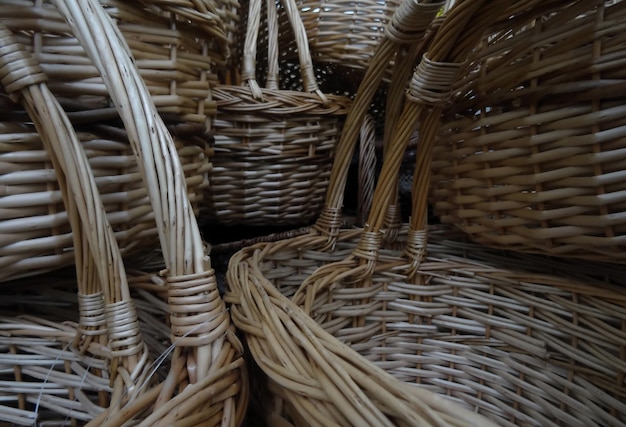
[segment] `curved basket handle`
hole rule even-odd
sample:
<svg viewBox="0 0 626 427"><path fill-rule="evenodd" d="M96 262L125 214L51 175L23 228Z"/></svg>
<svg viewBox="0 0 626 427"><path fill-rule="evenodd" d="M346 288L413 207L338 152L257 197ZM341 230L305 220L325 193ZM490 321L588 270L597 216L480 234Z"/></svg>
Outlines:
<svg viewBox="0 0 626 427"><path fill-rule="evenodd" d="M420 43L434 18L443 5L442 1L431 3L421 3L416 0L405 0L397 9L386 28L384 37L374 53L364 76L360 84L354 101L346 119L336 151L335 160L333 164L324 208L314 227L317 232L328 237L330 246L334 245L341 225L341 211L349 167L363 120L366 115L372 100L390 62L402 44L415 43Z"/></svg>
<svg viewBox="0 0 626 427"><path fill-rule="evenodd" d="M128 134L154 212L164 259L167 269L164 273L167 284L172 341L175 346L173 360L187 360L182 365L171 369L155 405L160 407L177 393L191 393L195 385L213 377L215 371L230 364L232 373L241 371L240 378L244 376L241 358L242 348L232 329L228 312L218 290L214 272L211 267L187 193L183 169L172 138L156 109L145 84L134 65L126 42L97 0L54 0L55 5L71 26L75 35L103 77L110 96L120 115ZM240 393L234 393L224 398L223 419L240 419L245 405L246 383L235 383L241 387L242 400L238 401Z"/></svg>
<svg viewBox="0 0 626 427"><path fill-rule="evenodd" d="M326 97L319 89L313 69L312 61L305 28L294 0L281 0L283 4L295 38L299 58L300 70L305 92L315 93L326 103ZM250 0L248 15L248 22L244 44L241 78L249 87L255 99L262 99L262 92L256 80L256 54L261 21L260 17L262 6L261 0ZM268 42L268 75L266 87L270 89L278 89L279 61L279 35L278 16L276 2L272 0L266 0Z"/></svg>
<svg viewBox="0 0 626 427"><path fill-rule="evenodd" d="M262 92L256 80L256 55L261 18L261 0L250 0L248 14L248 20L244 43L242 63L241 78L244 83L248 85L255 99L262 99ZM268 45L272 45L270 37ZM278 60L276 55L276 68Z"/></svg>
<svg viewBox="0 0 626 427"><path fill-rule="evenodd" d="M320 90L318 86L314 71L307 34L297 6L295 0L281 0L285 9L289 21L293 30L299 58L300 70L303 81L305 91L318 94L322 100L326 102L326 98Z"/></svg>
<svg viewBox="0 0 626 427"><path fill-rule="evenodd" d="M322 266L304 281L291 300L309 313L319 292L330 288L339 279L366 288L370 285L383 242L382 230L389 204L393 200L394 192L404 154L417 123L424 125L424 117L436 122L443 105L447 102L459 71L463 64L452 62L452 59L463 58L472 46L470 34L474 37L480 37L488 25L485 19L472 20L476 13L501 9L505 0L459 0L441 25L415 73L411 82L411 88L400 117L393 131L389 149L385 152L378 183L375 189L372 208L359 240L351 255L341 261ZM416 173L416 178L426 182L426 186L414 187L414 216L421 214L417 221L412 216L412 224L421 224L409 231L406 253L409 257L409 275L416 273L426 251L426 222L419 219L426 218L428 183L430 172L429 145L432 152L432 140L429 144L419 143L418 158L420 168ZM432 134L422 131L422 138L435 138ZM437 126L426 127L436 132ZM483 7L484 2L489 3L489 7ZM492 18L486 13L487 19Z"/></svg>
<svg viewBox="0 0 626 427"><path fill-rule="evenodd" d="M0 69L3 74L0 78L7 93L15 100L21 101L36 127L54 165L72 229L79 289L79 301L81 320L78 330L88 336L79 344L80 336L74 343L85 349L95 334L106 340L105 345L112 349L111 380L120 392L125 387L130 387L132 399L139 391L138 384L144 381L149 370L147 345L142 339L136 312L130 293L123 261L86 155L65 112L46 85L47 77L32 56L17 40L10 31L0 23ZM90 269L95 265L96 278Z"/></svg>

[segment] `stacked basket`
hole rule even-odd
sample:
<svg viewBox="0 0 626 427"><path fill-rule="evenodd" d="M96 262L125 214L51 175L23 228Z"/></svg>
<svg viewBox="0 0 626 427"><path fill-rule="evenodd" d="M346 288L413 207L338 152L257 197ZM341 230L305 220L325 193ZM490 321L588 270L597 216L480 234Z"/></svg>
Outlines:
<svg viewBox="0 0 626 427"><path fill-rule="evenodd" d="M455 86L472 67L471 59L485 34L490 42L506 41L517 30L595 19L596 23L619 12L621 3L543 0L539 1L457 1L426 47L386 154L370 215L364 230L340 230L325 226L327 218L321 218L310 235L247 247L232 258L229 270L233 321L244 332L251 352L267 379L266 416L271 425L484 425L567 426L626 425L626 407L624 403L626 300L623 293L624 269L496 251L463 241L459 233L427 226L426 208L430 184L432 153L443 111L455 94ZM411 221L394 241L385 241L385 213L393 198L395 181L407 143L418 122L420 129ZM335 164L332 177L344 175L343 158ZM618 36L605 41L618 57ZM527 44L507 52L512 55L526 52ZM336 213L342 204L331 203L326 211ZM600 24L600 34L611 33ZM336 193L327 200L341 200Z"/></svg>
<svg viewBox="0 0 626 427"><path fill-rule="evenodd" d="M173 141L132 58L124 37L98 1L55 1L55 5L96 70L125 129L138 166L137 179L141 179L158 230L165 268L160 273L140 274L127 272L89 161L67 115L46 83L48 77L36 59L9 29L2 27L2 84L10 98L23 104L37 131L54 170L71 230L77 277L73 288L75 303L70 302L66 282L51 274L38 286L22 287L23 282L6 284L7 292L16 296L13 312L23 305L27 315L1 318L3 402L0 412L0 419L17 425L85 423L107 426L138 425L240 425L246 407L247 385L239 341L234 334L226 308L218 293L215 278L186 193L183 168Z"/></svg>
<svg viewBox="0 0 626 427"><path fill-rule="evenodd" d="M157 233L154 215L129 142L132 135L127 134L111 101L104 79L64 18L51 2L25 2L0 3L0 15L4 24L36 59L47 76L48 86L69 116L88 157L111 224L123 254L127 254L157 246ZM176 138L176 146L183 165L188 195L196 210L208 182L209 162L206 153L206 135L215 114L215 104L211 99L211 85L216 82L215 71L224 62L228 46L220 20L196 12L194 21L186 14L179 14L167 9L171 2L121 2L112 0L101 3L126 41L139 71L159 112ZM41 273L70 264L73 260L71 228L62 201L54 168L28 116L5 95L0 97L3 144L0 148L2 190L0 194L0 280Z"/></svg>

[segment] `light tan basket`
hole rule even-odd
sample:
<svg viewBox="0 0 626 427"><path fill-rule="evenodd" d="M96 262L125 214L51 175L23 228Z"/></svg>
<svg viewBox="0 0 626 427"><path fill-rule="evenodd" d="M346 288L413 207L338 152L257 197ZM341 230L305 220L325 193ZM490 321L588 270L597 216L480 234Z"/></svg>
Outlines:
<svg viewBox="0 0 626 427"><path fill-rule="evenodd" d="M48 77L48 86L70 116L87 153L112 225L124 254L156 246L156 226L145 187L141 182L134 156L116 110L112 107L109 92L97 69L55 6L49 2L20 1L0 3L0 17L21 43L31 51ZM204 1L185 6L180 3L142 1L120 2L113 0L101 2L128 44L136 65L150 92L152 101L176 138L176 144L187 181L188 196L196 210L208 182L209 161L206 152L206 134L215 113L215 104L211 99L211 85L217 80L214 69L224 62L228 46L219 17L208 12L210 2ZM0 96L2 142L0 149L0 213L0 281L27 275L39 274L71 263L74 258L69 224L51 163L27 117L5 96Z"/></svg>
<svg viewBox="0 0 626 427"><path fill-rule="evenodd" d="M622 425L626 424L624 342L623 326L626 319L623 271L590 264L570 264L539 257L504 254L455 240L458 235L436 230L426 231L426 210L432 149L440 115L464 63L456 62L467 54L491 24L522 21L550 8L556 12L567 2L458 1L446 17L413 77L410 95L396 127L374 196L374 204L365 230L337 230L334 249L318 234L246 248L233 257L229 270L233 321L244 333L253 357L267 377L266 410L270 425L368 425L463 426L474 425L575 426ZM411 223L395 243L383 241L385 213L390 202L404 152L418 119L421 127L414 190L414 207ZM298 275L301 285L285 282L288 275ZM282 292L294 293L290 301Z"/></svg>
<svg viewBox="0 0 626 427"><path fill-rule="evenodd" d="M134 0L130 1L106 0L101 3L127 42L136 64L162 117L169 123L197 123L210 127L210 121L215 113L215 105L211 100L210 85L217 83L216 68L225 65L228 43L223 24L218 16L201 16L202 5L207 6L207 1L194 2L196 7L183 14L183 8L167 8L169 1ZM68 25L50 1L27 1L9 2L0 5L0 14L6 26L15 33L21 43L31 50L48 76L50 88L69 112L87 110L82 115L85 121L90 113L96 115L94 120L102 120L102 110L112 112L108 90L93 63L88 57Z"/></svg>
<svg viewBox="0 0 626 427"><path fill-rule="evenodd" d="M268 1L266 9L268 16L263 29L268 31L269 44L268 61L270 67L265 77L266 88L260 88L256 79L256 53L261 17L262 1L253 0L250 5L242 73L243 85L218 86L214 91L214 97L218 104L218 115L216 119L209 188L207 194L207 215L214 221L225 224L252 225L305 225L318 215L322 207L335 146L339 138L342 117L346 114L349 103L348 98L321 93L312 72L306 34L293 1L284 1L284 9L288 15L299 50L301 73L304 88L302 92L279 88L278 73L278 30L276 4Z"/></svg>
<svg viewBox="0 0 626 427"><path fill-rule="evenodd" d="M435 151L432 197L435 212L444 223L455 224L479 243L501 248L552 255L624 263L626 259L626 118L624 107L626 76L623 65L626 58L626 36L623 30L626 20L626 3L610 1L573 1L564 3L563 9L513 27L499 26L476 50L457 88L458 92L446 112Z"/></svg>
<svg viewBox="0 0 626 427"><path fill-rule="evenodd" d="M222 301L185 192L182 169L171 137L160 118L119 34L97 0L56 2L101 73L128 131L157 220L166 269L157 275L145 274L135 279L143 309L143 321L139 320L126 271L85 154L66 116L45 83L46 77L34 58L28 54L7 29L3 29L2 82L7 92L24 103L48 150L57 175L71 225L76 254L79 318L77 323L65 322L63 310L54 310L55 304L67 304L67 294L48 289L59 283L44 283L43 297L49 296L50 310L44 310L44 317L3 318L1 344L8 353L3 359L4 395L0 418L16 424L87 422L95 426L199 424L233 426L241 423L246 405L247 385L239 341L234 334L227 311ZM164 340L169 335L173 346L164 353ZM141 324L150 338L143 339ZM17 290L27 294L27 299L34 295L26 290ZM151 360L156 354L160 356L152 366ZM159 185L169 190L165 195Z"/></svg>

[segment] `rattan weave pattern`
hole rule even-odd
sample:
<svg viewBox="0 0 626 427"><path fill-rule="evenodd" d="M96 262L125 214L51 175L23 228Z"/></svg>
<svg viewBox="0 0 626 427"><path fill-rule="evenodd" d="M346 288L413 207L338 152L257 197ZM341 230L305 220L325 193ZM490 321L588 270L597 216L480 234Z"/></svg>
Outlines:
<svg viewBox="0 0 626 427"><path fill-rule="evenodd" d="M623 263L626 259L626 198L624 92L626 74L623 65L626 54L625 44L626 4L622 2L590 1L566 3L563 10L519 27L497 29L474 53L457 89L458 93L448 109L440 133L433 166L432 200L436 213L443 222L457 225L476 241L490 246L552 255Z"/></svg>

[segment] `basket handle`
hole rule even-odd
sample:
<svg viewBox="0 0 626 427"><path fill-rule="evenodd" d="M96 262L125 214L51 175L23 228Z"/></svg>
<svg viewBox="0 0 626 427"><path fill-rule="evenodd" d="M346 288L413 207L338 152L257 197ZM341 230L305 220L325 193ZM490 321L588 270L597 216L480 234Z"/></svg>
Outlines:
<svg viewBox="0 0 626 427"><path fill-rule="evenodd" d="M228 363L239 366L241 346L232 329L228 312L218 290L214 272L200 234L198 225L187 195L183 169L172 138L156 109L145 84L133 63L129 49L120 33L97 0L54 0L55 5L70 25L75 35L103 77L110 96L118 111L126 129L151 201L167 271L163 272L167 284L172 341L176 347L173 359L184 357L187 361L185 368L171 370L155 406L160 406L178 392L184 392L192 384L200 384L211 375L211 371ZM237 396L231 396L225 404L229 412L225 417L239 417L240 404L235 403ZM234 366L233 371L242 369Z"/></svg>
<svg viewBox="0 0 626 427"><path fill-rule="evenodd" d="M80 322L78 330L83 336L77 336L74 344L85 350L97 335L112 349L113 362L110 373L112 383L120 391L126 386L125 381L131 380L137 384L143 381L149 370L147 347L141 336L136 312L130 293L124 266L119 248L111 227L86 155L65 112L46 85L47 77L31 54L19 43L10 30L0 23L0 44L3 48L0 57L1 83L11 98L22 103L35 125L54 166L72 229L79 291ZM132 398L139 392L138 387L133 387Z"/></svg>
<svg viewBox="0 0 626 427"><path fill-rule="evenodd" d="M332 247L335 243L342 223L341 218L341 211L350 162L360 131L362 123L366 115L372 100L390 62L402 44L420 43L431 23L442 6L444 1L428 2L418 2L418 0L405 0L400 4L386 28L385 35L372 56L345 122L341 136L336 148L335 160L333 163L324 207L316 223L313 227L318 233L328 238L328 247Z"/></svg>
<svg viewBox="0 0 626 427"><path fill-rule="evenodd" d="M438 122L440 112L451 96L451 90L463 64L453 61L463 57L473 45L471 37L479 37L489 24L473 18L477 13L489 17L488 11L502 9L504 0L459 0L446 16L413 76L409 93L390 140L389 149L385 152L378 182L374 192L372 209L355 248L346 259L320 267L302 283L292 300L309 313L317 296L322 290L327 289L340 277L342 281L366 288L370 285L383 242L383 227L387 210L394 196L394 191L405 151L417 123L421 123L420 141L418 145L418 168L414 176L426 187L414 185L412 227L409 232L406 253L409 258L407 270L410 276L416 273L426 251L426 221L428 182L430 174L429 153L432 149L433 141L422 143L423 139L434 137L435 126L424 125L426 117L433 122ZM487 2L490 7L482 7Z"/></svg>
<svg viewBox="0 0 626 427"><path fill-rule="evenodd" d="M477 1L459 1L450 9L412 76L406 101L399 119L392 130L389 146L384 158L379 182L374 194L373 207L360 243L355 251L356 256L366 253L367 257L363 262L376 257L382 241L381 231L385 221L385 215L393 196L403 156L416 126L420 122L420 135L412 191L412 211L406 251L410 261L409 274L415 274L426 253L427 209L431 157L440 115L444 106L451 99L452 89L462 69L464 59L489 25L490 11L498 11L498 7L502 8L501 0L491 2ZM369 267L367 275L372 271Z"/></svg>
<svg viewBox="0 0 626 427"><path fill-rule="evenodd" d="M300 69L304 86L306 92L316 93L323 100L327 100L320 90L318 86L313 67L307 33L303 23L295 0L282 0L289 21L293 30L298 52L299 58Z"/></svg>
<svg viewBox="0 0 626 427"><path fill-rule="evenodd" d="M305 92L315 93L326 103L326 97L319 89L313 68L306 30L302 22L295 0L281 0L293 31L298 53L301 76ZM261 0L250 0L248 15L248 23L244 43L241 78L249 87L255 99L262 99L262 92L256 78L256 54L258 42L262 4ZM272 0L266 0L268 40L268 76L266 88L271 89L278 89L279 58L279 35L278 16L276 2Z"/></svg>

